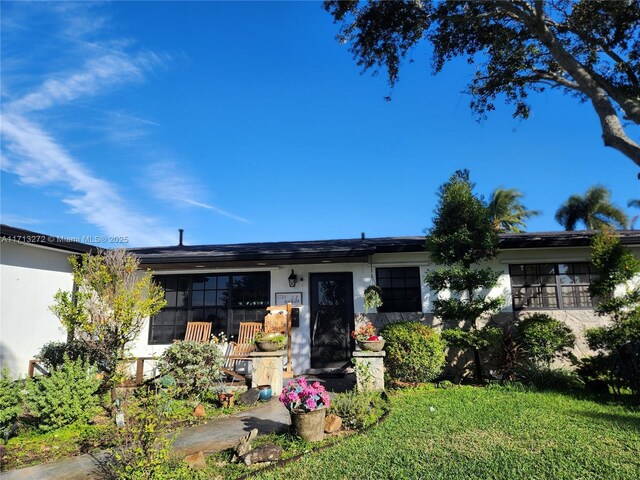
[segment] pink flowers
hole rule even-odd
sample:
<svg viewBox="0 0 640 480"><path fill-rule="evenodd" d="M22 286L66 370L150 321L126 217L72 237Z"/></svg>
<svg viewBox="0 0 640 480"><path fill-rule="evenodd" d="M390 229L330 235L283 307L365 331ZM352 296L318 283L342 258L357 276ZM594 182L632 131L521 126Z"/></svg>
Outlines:
<svg viewBox="0 0 640 480"><path fill-rule="evenodd" d="M290 411L294 410L313 411L320 408L329 407L330 403L330 398L325 389L320 383L316 381L311 384L303 377L290 381L284 388L279 399Z"/></svg>
<svg viewBox="0 0 640 480"><path fill-rule="evenodd" d="M362 324L351 333L351 337L359 341L374 341L382 338L376 335L376 330L371 321L366 323L367 324Z"/></svg>

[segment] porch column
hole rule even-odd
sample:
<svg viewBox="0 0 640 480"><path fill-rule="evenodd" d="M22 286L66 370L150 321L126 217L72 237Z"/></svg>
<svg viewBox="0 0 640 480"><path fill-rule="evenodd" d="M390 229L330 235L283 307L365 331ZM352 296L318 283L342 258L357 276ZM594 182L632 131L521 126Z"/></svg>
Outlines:
<svg viewBox="0 0 640 480"><path fill-rule="evenodd" d="M385 351L374 352L372 351L357 350L353 352L353 357L355 361L356 383L358 392L367 391L382 391L385 389L384 380L384 369L383 358L387 355Z"/></svg>
<svg viewBox="0 0 640 480"><path fill-rule="evenodd" d="M282 392L283 386L283 361L287 352L283 350L278 351L268 352L253 351L249 355L252 360L252 370L251 387L255 388L261 385L270 385L272 390L272 395L277 396Z"/></svg>

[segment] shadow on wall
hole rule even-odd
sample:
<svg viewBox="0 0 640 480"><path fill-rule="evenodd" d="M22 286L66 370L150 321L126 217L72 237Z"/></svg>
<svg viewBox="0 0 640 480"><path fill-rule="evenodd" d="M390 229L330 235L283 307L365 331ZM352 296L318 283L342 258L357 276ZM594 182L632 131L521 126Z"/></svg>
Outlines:
<svg viewBox="0 0 640 480"><path fill-rule="evenodd" d="M8 346L4 343L0 341L0 368L3 369L7 368L13 375L16 371L20 370L17 365L17 359Z"/></svg>

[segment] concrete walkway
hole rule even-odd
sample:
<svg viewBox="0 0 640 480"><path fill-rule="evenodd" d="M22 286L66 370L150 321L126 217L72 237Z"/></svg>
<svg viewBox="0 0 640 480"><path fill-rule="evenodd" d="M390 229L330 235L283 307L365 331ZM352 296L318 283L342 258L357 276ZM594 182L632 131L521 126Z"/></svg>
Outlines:
<svg viewBox="0 0 640 480"><path fill-rule="evenodd" d="M288 410L275 398L269 402L247 411L228 417L209 420L208 423L187 428L180 433L173 446L175 451L180 456L184 456L201 451L208 453L218 452L237 445L241 437L245 435L253 429L258 428L260 434L286 431L290 422ZM4 472L0 474L2 480L82 480L102 478L102 466L108 458L108 453L100 452L96 454L88 454L26 468Z"/></svg>

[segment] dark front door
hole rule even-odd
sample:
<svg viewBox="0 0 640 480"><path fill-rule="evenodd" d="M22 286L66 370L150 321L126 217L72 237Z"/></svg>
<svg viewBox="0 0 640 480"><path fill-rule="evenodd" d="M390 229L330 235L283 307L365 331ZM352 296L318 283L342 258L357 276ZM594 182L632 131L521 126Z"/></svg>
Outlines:
<svg viewBox="0 0 640 480"><path fill-rule="evenodd" d="M338 368L344 366L350 358L353 345L349 334L353 328L353 292L352 273L318 273L310 275L310 305L311 321L310 325L311 349L311 368Z"/></svg>

